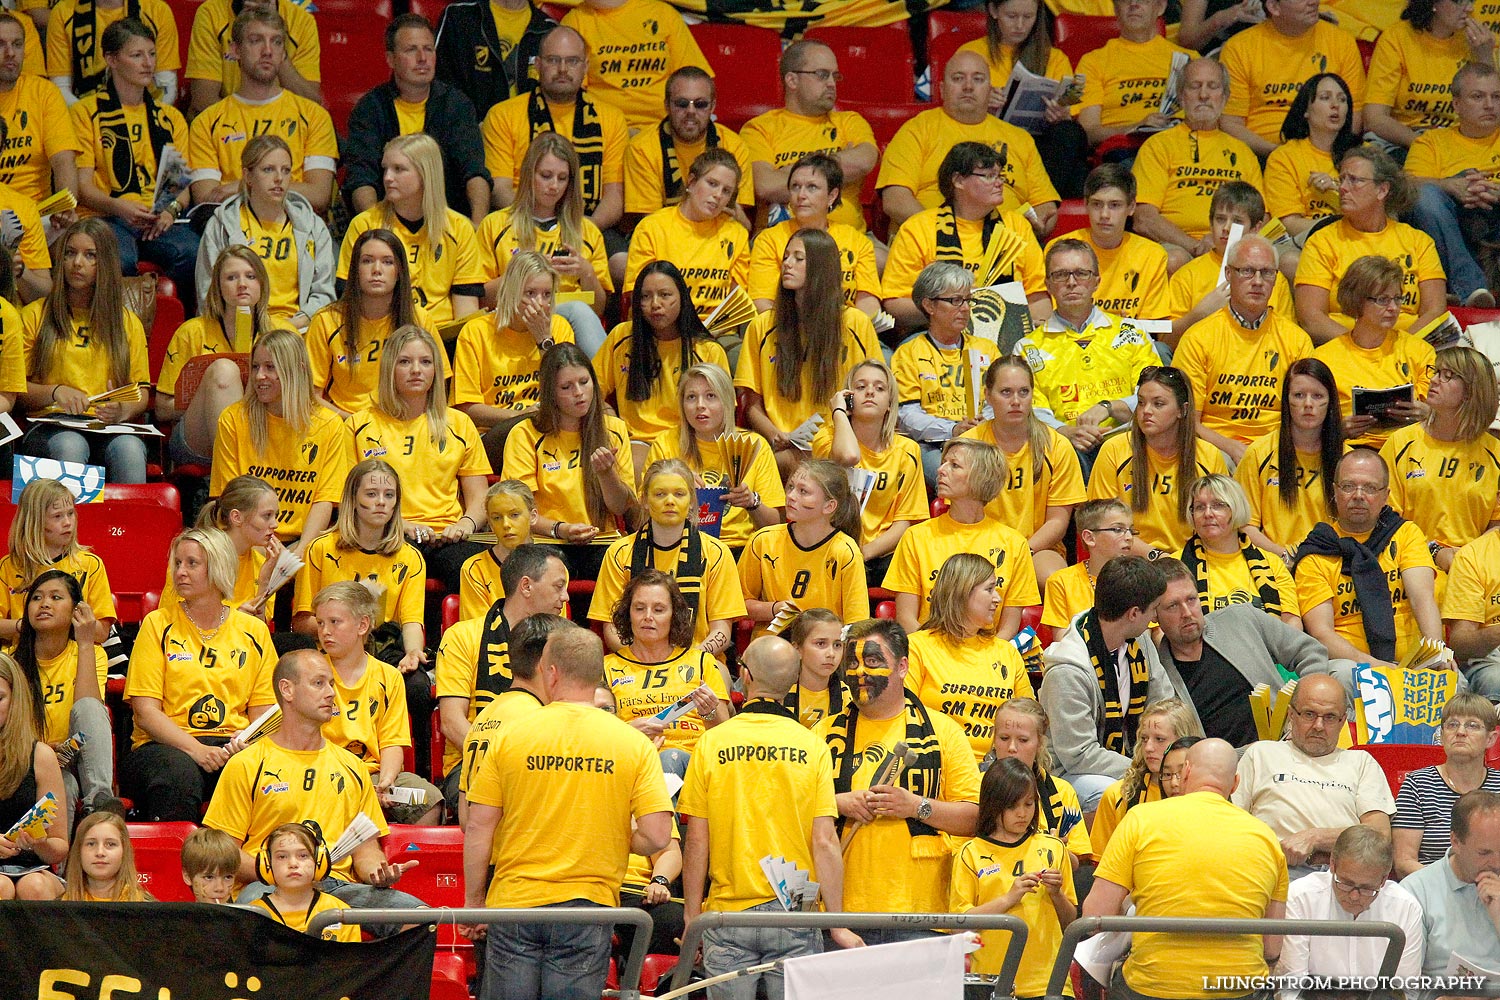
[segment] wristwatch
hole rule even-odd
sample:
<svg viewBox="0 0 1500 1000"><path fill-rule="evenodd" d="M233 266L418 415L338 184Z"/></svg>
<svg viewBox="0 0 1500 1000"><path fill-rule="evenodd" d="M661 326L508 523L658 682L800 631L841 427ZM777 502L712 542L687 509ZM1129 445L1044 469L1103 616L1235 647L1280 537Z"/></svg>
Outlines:
<svg viewBox="0 0 1500 1000"><path fill-rule="evenodd" d="M654 875L649 879L650 883L660 885L664 887L670 888L671 883L669 879L662 875Z"/></svg>
<svg viewBox="0 0 1500 1000"><path fill-rule="evenodd" d="M1095 405L1098 406L1102 406L1106 411L1107 416L1112 413L1112 400L1108 398L1105 398L1098 401Z"/></svg>
<svg viewBox="0 0 1500 1000"><path fill-rule="evenodd" d="M916 819L924 822L929 819L932 813L932 805L929 799L923 798L920 802L916 812Z"/></svg>

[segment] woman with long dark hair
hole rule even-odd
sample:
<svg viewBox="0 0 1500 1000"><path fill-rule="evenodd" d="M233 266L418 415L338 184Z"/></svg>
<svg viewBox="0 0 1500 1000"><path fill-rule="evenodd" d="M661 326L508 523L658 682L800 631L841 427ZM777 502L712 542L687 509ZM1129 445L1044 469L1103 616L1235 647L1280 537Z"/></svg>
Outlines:
<svg viewBox="0 0 1500 1000"><path fill-rule="evenodd" d="M1264 174L1264 191L1267 210L1300 243L1319 220L1339 214L1338 164L1344 153L1360 143L1352 127L1354 101L1347 83L1336 73L1318 73L1306 80L1287 112L1281 131L1282 143L1270 152Z"/></svg>

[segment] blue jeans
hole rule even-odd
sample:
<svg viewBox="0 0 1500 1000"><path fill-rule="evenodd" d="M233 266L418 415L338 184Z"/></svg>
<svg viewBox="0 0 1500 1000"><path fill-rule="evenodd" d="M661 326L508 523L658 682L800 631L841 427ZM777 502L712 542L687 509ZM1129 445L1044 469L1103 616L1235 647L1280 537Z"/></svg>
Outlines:
<svg viewBox="0 0 1500 1000"><path fill-rule="evenodd" d="M1466 678L1470 689L1487 697L1500 694L1500 650L1495 650L1483 657L1471 660L1464 666L1461 675Z"/></svg>
<svg viewBox="0 0 1500 1000"><path fill-rule="evenodd" d="M768 962L820 953L822 949L822 932L812 929L730 927L706 931L703 936L702 949L704 968L710 977ZM755 1000L758 981L764 981L767 1000L782 1000L784 993L784 976L780 969L751 976L745 976L708 988L708 1000ZM773 900L749 908L746 912L786 912L779 901Z"/></svg>
<svg viewBox="0 0 1500 1000"><path fill-rule="evenodd" d="M200 237L189 224L174 224L157 239L149 241L140 240L136 232L117 217L107 217L119 245L122 274L136 275L139 260L143 260L161 267L167 276L175 283L178 297L183 303L189 317L196 314L196 302L195 269Z"/></svg>
<svg viewBox="0 0 1500 1000"><path fill-rule="evenodd" d="M1449 289L1461 302L1478 289L1487 287L1484 273L1476 261L1470 243L1466 240L1463 215L1482 216L1490 213L1466 212L1445 192L1435 184L1422 184L1417 204L1411 213L1412 224L1432 237L1447 275Z"/></svg>
<svg viewBox="0 0 1500 1000"><path fill-rule="evenodd" d="M336 877L328 877L318 882L316 888L320 891L333 895L352 909L411 909L427 907L423 901L393 888L378 888L362 883L348 882ZM275 887L256 881L245 887L234 901L239 904L248 904L271 893ZM390 924L359 924L377 938L392 936L400 931L402 925ZM253 845L246 844L247 851Z"/></svg>
<svg viewBox="0 0 1500 1000"><path fill-rule="evenodd" d="M493 924L488 926L484 976L478 1000L596 1000L601 994L607 977L612 926L602 923L597 925ZM552 905L559 907L598 907L597 903L576 899Z"/></svg>
<svg viewBox="0 0 1500 1000"><path fill-rule="evenodd" d="M105 466L107 482L114 484L138 484L146 482L147 463L144 438L130 434L107 435L101 434L88 434L53 424L38 424L32 426L20 443L19 450L24 454L53 458L62 461Z"/></svg>
<svg viewBox="0 0 1500 1000"><path fill-rule="evenodd" d="M1074 788L1079 800L1081 810L1087 814L1096 810L1105 790L1118 779L1108 775L1092 774L1067 774L1059 772L1059 776L1065 778Z"/></svg>
<svg viewBox="0 0 1500 1000"><path fill-rule="evenodd" d="M607 335L599 317L588 304L580 301L570 301L557 304L554 311L567 320L573 330L575 342L580 349L592 359L604 343Z"/></svg>

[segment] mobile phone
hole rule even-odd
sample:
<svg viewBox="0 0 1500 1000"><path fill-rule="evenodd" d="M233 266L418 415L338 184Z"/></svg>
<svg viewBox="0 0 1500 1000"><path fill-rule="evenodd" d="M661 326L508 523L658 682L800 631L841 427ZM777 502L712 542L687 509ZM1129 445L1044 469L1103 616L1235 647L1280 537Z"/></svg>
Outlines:
<svg viewBox="0 0 1500 1000"><path fill-rule="evenodd" d="M845 403L847 408L852 411L854 404L854 393L846 389L843 394Z"/></svg>

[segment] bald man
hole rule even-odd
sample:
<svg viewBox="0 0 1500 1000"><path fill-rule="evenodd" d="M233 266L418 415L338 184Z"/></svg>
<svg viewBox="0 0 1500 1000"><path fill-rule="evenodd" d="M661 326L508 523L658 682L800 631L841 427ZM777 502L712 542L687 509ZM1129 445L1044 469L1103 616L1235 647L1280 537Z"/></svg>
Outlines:
<svg viewBox="0 0 1500 1000"><path fill-rule="evenodd" d="M1288 869L1275 835L1265 824L1227 801L1236 784L1236 749L1221 739L1206 739L1189 748L1181 775L1182 793L1174 798L1132 806L1112 836L1097 869L1093 887L1083 906L1083 916L1120 915L1127 895L1135 902L1137 915L1206 918L1278 918L1284 915L1288 886ZM1277 957L1280 939L1246 935L1187 939L1177 934L1136 934L1122 974L1129 991L1149 997L1183 997L1204 995L1206 969L1218 976L1264 976ZM1232 866L1221 863L1226 856L1236 859Z"/></svg>
<svg viewBox="0 0 1500 1000"><path fill-rule="evenodd" d="M1240 781L1232 801L1268 824L1278 837L1287 862L1299 878L1326 864L1335 841L1345 828L1362 822L1389 837L1395 806L1383 772L1372 756L1363 750L1338 748L1339 732L1347 717L1349 702L1345 689L1332 675L1309 675L1298 681L1287 716L1288 740L1261 740L1248 747L1236 770Z"/></svg>
<svg viewBox="0 0 1500 1000"><path fill-rule="evenodd" d="M705 732L692 756L678 804L687 824L683 871L685 921L690 922L702 911L785 911L758 861L767 856L786 858L819 882L826 911L842 910L843 863L834 822L837 816L831 758L821 740L802 726L793 712L780 704L800 675L799 653L789 642L773 635L752 641L740 662L748 698L739 715ZM821 936L817 930L719 929L704 933L703 962L710 977L754 964L821 952ZM754 998L757 977L750 976L708 993L713 998ZM784 995L780 970L765 973L767 995L774 1000ZM864 943L849 930L833 930L833 940L844 948ZM704 900L705 879L713 886Z"/></svg>

